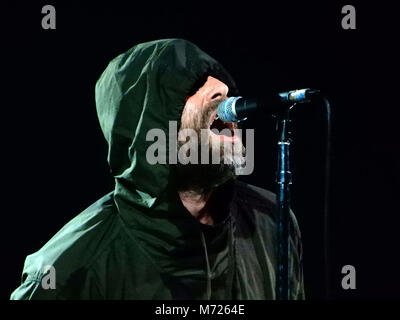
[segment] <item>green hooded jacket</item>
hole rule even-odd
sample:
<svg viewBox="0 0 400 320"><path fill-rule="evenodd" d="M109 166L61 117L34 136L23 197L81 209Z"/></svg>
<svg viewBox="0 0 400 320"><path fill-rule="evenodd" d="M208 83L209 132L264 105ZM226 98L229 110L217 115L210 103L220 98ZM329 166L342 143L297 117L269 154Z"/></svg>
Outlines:
<svg viewBox="0 0 400 320"><path fill-rule="evenodd" d="M269 191L235 180L227 183L214 192L221 211L227 211L226 219L213 226L200 224L184 207L178 195L172 165L164 164L149 164L146 160L146 150L154 141L146 141L146 134L150 129L159 128L165 132L168 142L168 123L172 120L179 122L185 101L209 74L228 84L231 96L238 93L231 77L219 63L188 41L179 39L166 39L139 44L112 60L96 83L96 104L99 121L108 145L108 161L115 180L115 189L93 204L69 222L39 250L26 258L20 286L12 293L11 299L275 299L276 237L275 208L275 195ZM295 218L292 213L291 258L291 299L304 299L300 232ZM48 266L52 266L54 271L54 285L49 279Z"/></svg>

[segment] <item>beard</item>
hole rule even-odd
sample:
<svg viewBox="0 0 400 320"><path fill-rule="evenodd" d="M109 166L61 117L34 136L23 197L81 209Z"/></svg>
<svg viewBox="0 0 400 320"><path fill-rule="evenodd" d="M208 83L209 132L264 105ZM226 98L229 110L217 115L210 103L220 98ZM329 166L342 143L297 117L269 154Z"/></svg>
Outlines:
<svg viewBox="0 0 400 320"><path fill-rule="evenodd" d="M178 191L194 191L197 193L206 193L229 181L237 178L236 169L239 165L234 161L235 157L233 155L237 152L243 155L245 150L240 140L239 150L227 153L224 147L224 143L217 144L215 141L221 139L220 135L211 132L212 127L219 130L229 127L220 120L214 121L210 127L210 119L215 112L219 104L222 100L216 100L206 105L201 112L189 108L189 111L185 109L182 115L182 121L180 131L184 129L192 129L197 133L197 137L201 137L201 131L205 131L207 134L206 144L202 139L199 140L197 154L200 155L202 148L208 148L208 154L209 156L208 163L194 164L190 163L186 164L178 163L175 167L177 181ZM212 163L212 156L213 152L219 154L220 163ZM178 151L187 141L178 140ZM230 129L237 129L236 123L230 125Z"/></svg>

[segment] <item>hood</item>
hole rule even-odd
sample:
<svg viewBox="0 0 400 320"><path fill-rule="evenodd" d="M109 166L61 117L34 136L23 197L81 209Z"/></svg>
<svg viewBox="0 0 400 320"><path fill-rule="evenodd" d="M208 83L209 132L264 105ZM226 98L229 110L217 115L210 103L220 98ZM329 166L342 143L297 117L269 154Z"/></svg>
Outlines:
<svg viewBox="0 0 400 320"><path fill-rule="evenodd" d="M160 205L160 197L166 190L174 185L173 175L168 164L149 164L146 159L146 150L155 141L146 141L146 134L150 129L158 128L164 131L168 142L168 127L171 120L177 121L179 129L181 114L187 97L194 93L203 83L207 75L214 76L227 84L230 89L230 94L236 91L236 87L231 77L220 64L189 41L178 39L166 39L139 44L112 60L97 82L96 87L96 106L101 127L108 144L108 161L112 173L116 180L116 194L135 205L150 208Z"/></svg>

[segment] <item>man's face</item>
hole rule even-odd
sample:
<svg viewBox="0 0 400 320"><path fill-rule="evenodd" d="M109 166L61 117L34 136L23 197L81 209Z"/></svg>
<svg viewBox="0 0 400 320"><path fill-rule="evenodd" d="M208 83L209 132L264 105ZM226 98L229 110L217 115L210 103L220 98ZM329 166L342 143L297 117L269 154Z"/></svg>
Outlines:
<svg viewBox="0 0 400 320"><path fill-rule="evenodd" d="M207 80L201 88L193 95L188 97L182 113L180 132L184 129L193 129L199 138L199 148L205 145L204 142L208 142L207 149L209 147L210 161L208 165L201 164L197 165L182 165L178 167L183 170L187 179L202 180L202 176L207 181L195 182L195 184L204 184L204 187L213 187L222 183L234 177L235 165L234 161L236 156L240 156L244 154L244 148L241 139L233 129L237 129L237 123L224 123L220 120L216 119L218 104L228 98L227 94L229 89L227 85L214 77L208 76ZM219 154L221 164L211 164L211 156L213 151ZM180 147L187 142L178 140L178 146ZM200 140L202 130L205 135L205 140ZM225 147L230 148L230 152L226 152ZM211 129L217 129L214 133ZM224 129L225 133L219 133Z"/></svg>

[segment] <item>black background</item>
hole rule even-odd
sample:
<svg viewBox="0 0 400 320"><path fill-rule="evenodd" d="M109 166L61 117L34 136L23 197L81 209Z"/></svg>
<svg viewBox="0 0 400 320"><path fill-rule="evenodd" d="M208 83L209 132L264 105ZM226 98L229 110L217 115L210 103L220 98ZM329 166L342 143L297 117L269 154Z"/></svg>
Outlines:
<svg viewBox="0 0 400 320"><path fill-rule="evenodd" d="M7 299L19 282L25 256L37 250L70 219L113 188L106 160L106 144L98 125L94 99L94 84L111 59L138 43L163 38L184 38L193 42L224 65L234 78L243 96L260 96L267 92L309 87L324 90L332 104L332 173L330 203L331 299L399 298L400 270L398 243L399 210L396 205L399 187L399 145L397 129L398 87L399 30L398 23L399 6L391 2L357 3L353 1L295 2L281 1L253 4L248 1L227 4L193 1L178 4L135 1L121 3L112 0L106 4L68 4L52 1L25 4L6 2L1 9L1 89L2 179L1 226L2 276L0 298ZM312 104L297 110L293 129L292 168L294 178L292 206L298 218L303 235L306 294L309 299L324 299L323 264L323 201L324 111L321 106ZM243 180L268 189L274 189L275 145L274 121L270 118L251 120L245 126L255 128L255 172ZM46 4L53 4L57 11L57 30L41 29L41 7ZM341 7L350 3L356 7L357 30L343 30L341 26ZM357 268L356 290L342 290L341 285L341 267L349 264Z"/></svg>

